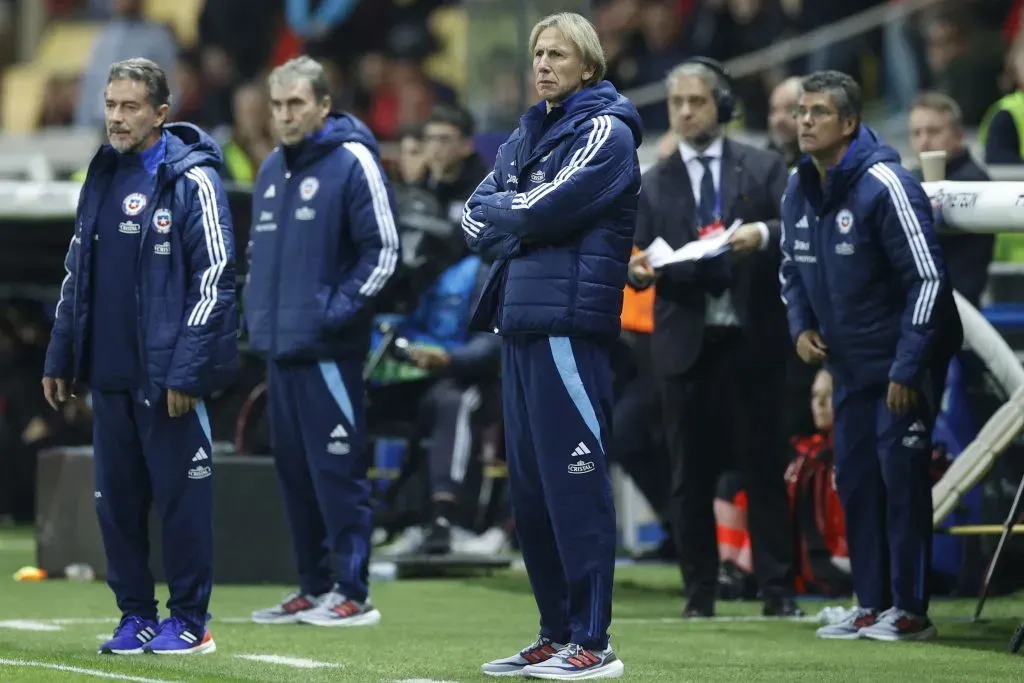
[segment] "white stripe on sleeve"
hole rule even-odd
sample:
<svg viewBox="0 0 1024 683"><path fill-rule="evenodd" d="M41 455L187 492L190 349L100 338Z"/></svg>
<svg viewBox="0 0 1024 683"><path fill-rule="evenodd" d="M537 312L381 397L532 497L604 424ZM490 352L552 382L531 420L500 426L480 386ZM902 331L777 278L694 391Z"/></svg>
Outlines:
<svg viewBox="0 0 1024 683"><path fill-rule="evenodd" d="M908 243L919 276L922 281L911 321L915 326L929 323L941 284L937 268L927 244L922 228L902 183L893 171L884 163L878 163L869 168L869 173L877 179L887 190Z"/></svg>
<svg viewBox="0 0 1024 683"><path fill-rule="evenodd" d="M519 193L514 196L511 209L528 209L541 199L569 180L574 174L593 160L602 146L609 137L613 126L611 119L608 115L602 115L592 119L593 125L584 148L576 152L565 167L561 169L554 179L535 188L526 193Z"/></svg>
<svg viewBox="0 0 1024 683"><path fill-rule="evenodd" d="M351 141L344 143L344 148L354 155L358 161L371 193L372 206L382 245L375 268L359 290L359 294L366 296L374 296L382 289L394 272L397 265L399 250L399 239L383 178L378 166L371 153L363 143Z"/></svg>
<svg viewBox="0 0 1024 683"><path fill-rule="evenodd" d="M204 168L193 168L186 171L186 176L196 183L209 265L202 275L200 286L200 298L190 314L187 322L188 326L204 325L208 322L217 301L219 280L227 264L227 253L220 222L219 209L213 184Z"/></svg>
<svg viewBox="0 0 1024 683"><path fill-rule="evenodd" d="M60 296L56 306L54 317L54 322L58 319L60 315L61 308L64 302L65 296L65 288L69 281L72 275L72 271L67 265L68 258L66 256L65 261L65 276L62 280L60 287ZM69 242L68 251L68 257L74 245L78 238L77 234L73 234ZM75 263L71 265L74 267Z"/></svg>

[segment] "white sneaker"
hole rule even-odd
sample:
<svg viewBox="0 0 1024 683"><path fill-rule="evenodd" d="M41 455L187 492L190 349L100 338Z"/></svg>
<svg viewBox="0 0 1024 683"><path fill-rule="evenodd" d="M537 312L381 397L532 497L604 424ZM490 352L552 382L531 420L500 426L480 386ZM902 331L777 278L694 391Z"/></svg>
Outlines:
<svg viewBox="0 0 1024 683"><path fill-rule="evenodd" d="M252 621L260 624L283 624L298 623L301 614L316 607L323 596L306 595L296 592L288 595L277 605L273 607L252 611Z"/></svg>
<svg viewBox="0 0 1024 683"><path fill-rule="evenodd" d="M881 614L875 624L860 630L860 637L874 640L891 642L900 641L929 641L937 639L937 630L933 623L925 616L918 616L898 608L891 608Z"/></svg>
<svg viewBox="0 0 1024 683"><path fill-rule="evenodd" d="M493 527L478 536L471 538L460 543L453 538L453 547L455 551L461 554L490 556L499 555L507 551L510 546L508 537L505 531L499 527Z"/></svg>
<svg viewBox="0 0 1024 683"><path fill-rule="evenodd" d="M418 552L425 540L425 530L419 526L410 526L401 532L396 540L389 544L374 550L374 554L379 557L397 557Z"/></svg>
<svg viewBox="0 0 1024 683"><path fill-rule="evenodd" d="M624 674L624 664L615 654L610 646L601 651L586 649L576 644L568 644L548 659L540 663L528 665L523 670L523 675L529 678L536 678L550 680L589 680L619 678Z"/></svg>
<svg viewBox="0 0 1024 683"><path fill-rule="evenodd" d="M532 664L537 664L547 660L564 646L544 637L539 637L534 643L516 654L505 658L493 660L482 665L481 670L485 675L496 677L515 676L522 676L524 668Z"/></svg>
<svg viewBox="0 0 1024 683"><path fill-rule="evenodd" d="M861 631L865 628L872 626L877 623L879 616L877 610L854 607L847 611L843 619L821 627L816 632L817 638L830 639L857 639L861 637Z"/></svg>
<svg viewBox="0 0 1024 683"><path fill-rule="evenodd" d="M314 609L304 611L299 614L299 622L319 626L352 627L374 625L379 623L381 619L381 614L368 599L362 603L350 600L339 592L332 592L325 595Z"/></svg>

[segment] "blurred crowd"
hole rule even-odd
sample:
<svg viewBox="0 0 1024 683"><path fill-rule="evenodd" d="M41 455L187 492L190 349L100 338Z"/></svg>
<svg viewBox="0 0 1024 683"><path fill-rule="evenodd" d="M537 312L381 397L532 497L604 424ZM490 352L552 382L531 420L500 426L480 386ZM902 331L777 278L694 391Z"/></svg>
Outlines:
<svg viewBox="0 0 1024 683"><path fill-rule="evenodd" d="M399 152L390 167L403 243L403 274L381 318L369 362L371 431L405 437L410 445L400 481L389 486L389 501L401 514L383 521L394 541L390 552L473 550L494 552L513 542L504 500L493 505L491 469L500 468L501 430L498 405L498 362L493 350L465 333L465 318L477 290L481 263L466 252L460 225L463 204L490 166L475 140L480 128L509 131L518 114L516 73L494 80L502 91L482 107L455 85L430 74L425 62L442 47L429 28L432 13L459 4L438 0L354 0L328 3L309 0L207 0L202 9L196 45L183 48L171 30L146 18L144 0L46 0L52 17L104 19L88 68L79 78L53 80L40 126L102 126L101 91L110 62L133 56L146 56L166 67L175 84L172 119L192 122L216 133L225 153L225 178L247 184L274 145L263 78L269 67L304 52L330 67L336 105L362 117L380 139L395 142ZM963 129L979 126L999 99L1024 84L1024 51L1016 49L1024 11L1024 0L961 0L737 80L744 128L768 131L773 146L793 163L795 90L786 77L828 67L855 74L882 116L904 116L915 107L939 116L922 145L939 145L954 157L963 153ZM597 0L593 17L609 59L609 78L622 90L655 82L686 57L699 54L726 60L836 21L886 0ZM33 517L34 454L46 446L90 443L89 397L81 395L58 414L46 408L38 385L53 305L18 299L0 305L0 468L13 475L0 478L0 513L28 523ZM657 425L645 424L643 415L658 410L646 405L632 348L651 326L642 301L622 315L627 337L615 373L623 420L639 431L621 433L620 463L640 488L659 521L667 526L668 460ZM806 377L789 401L794 467L790 473L791 500L826 474L831 425L828 373ZM210 403L215 438L248 455L269 451L262 367L249 357L236 386ZM742 483L724 477L715 503L725 583L736 597L748 594L752 582ZM640 110L648 131L669 130L668 108L663 101ZM832 521L814 530L831 555L843 556L842 530ZM928 89L946 92L957 106L915 103L917 92ZM12 2L0 0L0 32L12 30ZM972 267L984 286L992 244ZM821 577L828 590L843 590L847 576ZM656 552L671 557L671 541ZM664 150L678 148L670 133Z"/></svg>

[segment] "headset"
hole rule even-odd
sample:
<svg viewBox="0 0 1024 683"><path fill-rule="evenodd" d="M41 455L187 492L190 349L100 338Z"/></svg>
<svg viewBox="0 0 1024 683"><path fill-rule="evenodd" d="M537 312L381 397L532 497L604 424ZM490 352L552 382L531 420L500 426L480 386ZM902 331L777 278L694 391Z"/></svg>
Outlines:
<svg viewBox="0 0 1024 683"><path fill-rule="evenodd" d="M683 63L701 64L716 73L725 83L724 90L720 88L714 88L713 93L715 97L719 124L727 124L732 121L736 112L736 100L734 95L735 83L729 71L720 61L707 57L696 56L685 59Z"/></svg>

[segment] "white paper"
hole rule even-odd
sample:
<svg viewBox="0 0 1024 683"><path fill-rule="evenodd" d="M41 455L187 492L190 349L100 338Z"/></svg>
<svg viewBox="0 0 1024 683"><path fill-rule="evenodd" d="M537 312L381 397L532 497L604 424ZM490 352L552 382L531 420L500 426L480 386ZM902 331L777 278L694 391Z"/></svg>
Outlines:
<svg viewBox="0 0 1024 683"><path fill-rule="evenodd" d="M646 250L648 261L652 268L658 269L670 264L675 263L713 258L731 249L729 238L742 224L742 220L736 220L729 229L716 236L689 242L678 249L674 250L660 237L656 238Z"/></svg>

